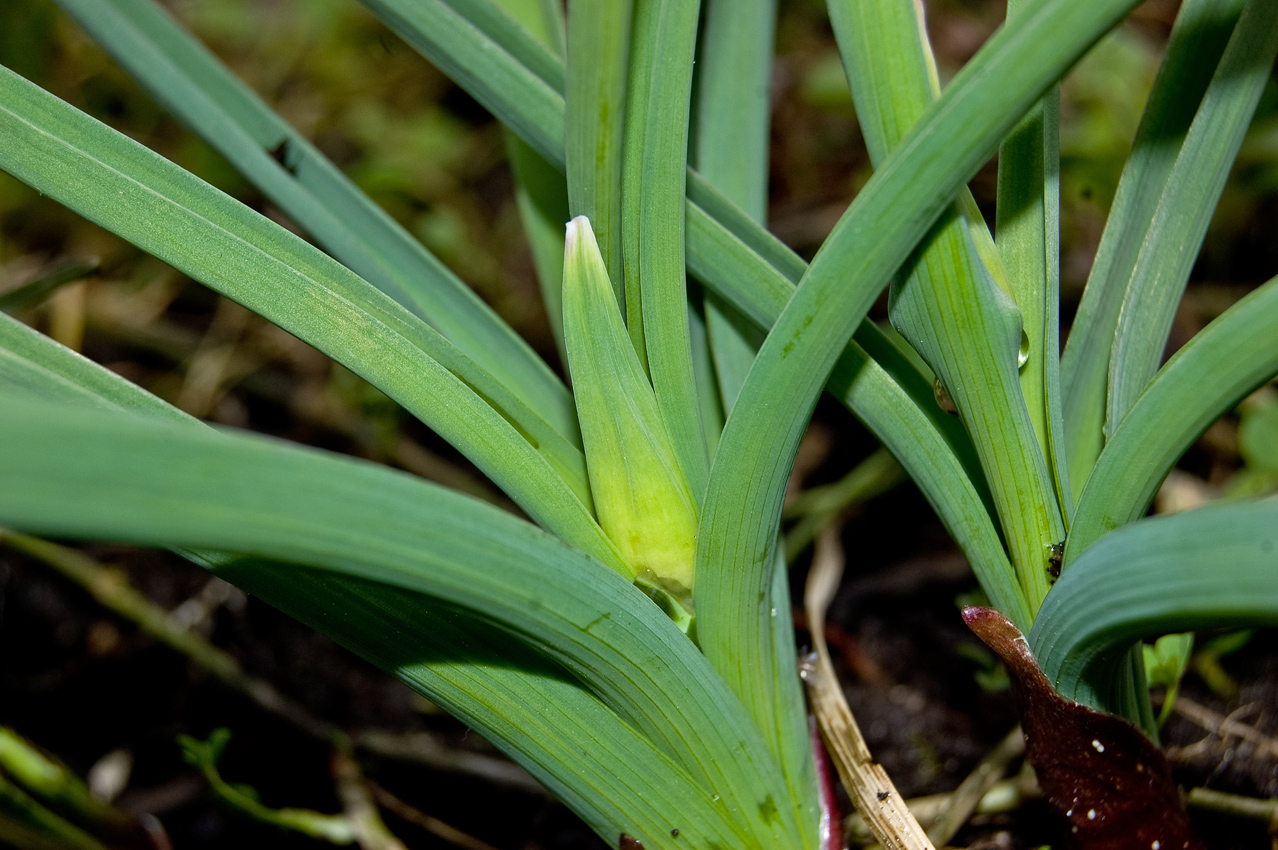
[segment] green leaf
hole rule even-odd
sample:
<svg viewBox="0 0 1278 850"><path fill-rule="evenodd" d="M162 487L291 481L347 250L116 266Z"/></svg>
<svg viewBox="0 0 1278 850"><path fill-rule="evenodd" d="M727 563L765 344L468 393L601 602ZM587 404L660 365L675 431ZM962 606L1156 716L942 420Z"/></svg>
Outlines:
<svg viewBox="0 0 1278 850"><path fill-rule="evenodd" d="M766 220L772 59L776 6L774 0L708 0L705 7L697 69L694 123L694 163L707 184L714 187L759 225ZM796 657L786 568L779 566L770 593L771 629L761 629L760 639L770 643L760 654L772 658L772 728L767 731L785 773L800 825L813 830L820 821L814 807L818 792L803 690L790 661ZM715 417L702 413L713 458L725 415L730 413L764 335L718 294L707 292L702 298L708 358L712 359L717 382L702 389L703 404L717 402L720 408ZM816 844L815 832L805 837L805 844ZM694 356L702 350L694 337Z"/></svg>
<svg viewBox="0 0 1278 850"><path fill-rule="evenodd" d="M562 54L562 49L556 49L554 41L562 38L562 20L547 20L556 16L551 4L540 0L445 0L463 18L502 46L517 61L554 89L562 90L564 86L564 67L562 61L554 61L557 53ZM546 47L549 51L529 49L530 37Z"/></svg>
<svg viewBox="0 0 1278 850"><path fill-rule="evenodd" d="M563 225L570 217L567 187L560 171L515 135L506 131L505 136L508 157L515 180L516 201L530 246L543 301L562 364L567 366L562 324ZM543 79L563 85L562 58L565 48L563 7L552 0L502 0L504 14L476 7L473 18L486 14L491 28L505 31L507 26L516 25L555 54L561 61ZM467 1L471 7L489 6L487 0L461 0L453 5L467 13ZM537 58L524 57L525 61L536 62ZM503 20L509 15L510 25Z"/></svg>
<svg viewBox="0 0 1278 850"><path fill-rule="evenodd" d="M626 88L633 0L616 0L612 2L572 2L569 7L568 82L566 93L566 165L571 215L588 217L595 231L616 296L624 314L626 307L622 219L622 186Z"/></svg>
<svg viewBox="0 0 1278 850"><path fill-rule="evenodd" d="M1047 461L1058 503L1067 521L1073 510L1074 494L1069 483L1060 390L1060 160L1059 145L1060 89L1056 86L1024 119L1001 146L998 160L997 244L1015 300L1021 312L1026 361L1020 367L1021 388L1037 441ZM1009 4L1009 16L1023 11L1027 4L1022 0Z"/></svg>
<svg viewBox="0 0 1278 850"><path fill-rule="evenodd" d="M661 413L665 419L695 499L700 505L709 473L709 461L696 390L688 318L684 236L685 186L692 71L699 14L699 0L635 0L626 88L625 142L623 151L622 220L627 320L631 337L651 379Z"/></svg>
<svg viewBox="0 0 1278 850"><path fill-rule="evenodd" d="M744 710L692 643L640 592L619 575L531 525L482 503L385 468L259 438L155 424L117 415L102 416L13 400L0 408L0 475L9 485L0 492L0 522L41 533L129 540L141 544L237 551L323 569L432 596L476 613L565 667L684 768L700 787L721 798L727 813L765 843L780 847L799 847L793 813L774 802L787 792L779 771Z"/></svg>
<svg viewBox="0 0 1278 850"><path fill-rule="evenodd" d="M776 14L776 0L707 0L697 74L695 104L694 164L701 176L758 224L766 221L772 56ZM763 337L738 312L716 295L704 298L707 333L718 379L722 410L729 414Z"/></svg>
<svg viewBox="0 0 1278 850"><path fill-rule="evenodd" d="M772 58L776 19L776 0L706 0L700 54L698 58L695 130L695 167L705 181L716 188L756 222L763 223L767 214L768 154Z"/></svg>
<svg viewBox="0 0 1278 850"><path fill-rule="evenodd" d="M931 397L931 387L918 388L917 381L904 381L909 393L878 383L892 380L880 369L855 370L858 387L874 387L874 392L861 391L852 403L864 407L862 414L885 424L875 430L883 440L890 427L901 438L892 448L904 460L958 541L970 540L964 547L980 572L987 564L985 586L992 587L991 578L1002 573L996 565L1002 555L996 532L972 505L984 491L979 469L969 464L970 450L957 452L977 484L955 478L945 468L954 462L938 449L913 450L912 439L939 447L935 432L927 432L931 422L952 446L967 442L959 427L928 401L920 413L901 414L902 404L918 410L918 402ZM719 224L732 205L721 199L693 171L689 174L691 198L715 212L719 219L709 218L698 205L690 203L689 260L704 264L699 273L705 279L712 269L724 269L715 282L756 322L767 326L777 317L789 291L784 280L797 281L806 267L803 261L746 217L739 214L729 230ZM412 24L432 20L429 16L413 19L393 17L392 21L414 46L448 67L473 61L475 54L507 67L503 74L527 81L539 80L472 26L450 26L440 38L438 31L419 31ZM505 93L493 88L475 87L469 90L499 114L515 113L523 117L514 121L553 163L563 152L552 143L558 125L562 136L562 109L540 110L539 82L531 82L534 92L530 99L521 87ZM996 604L1011 613L1013 595ZM770 279L782 288L757 289ZM904 374L889 366L889 373L901 380ZM950 487L950 481L964 481L960 487ZM457 24L456 16L449 18L445 9L445 20ZM740 267L749 273L744 276L734 274ZM426 0L422 6L431 6L437 0Z"/></svg>
<svg viewBox="0 0 1278 850"><path fill-rule="evenodd" d="M195 422L190 416L141 389L132 383L11 317L0 312L0 395L7 397L25 397L61 403L151 416L176 422Z"/></svg>
<svg viewBox="0 0 1278 850"><path fill-rule="evenodd" d="M451 272L353 184L308 141L285 122L153 0L60 0L60 4L168 110L214 147L333 256L427 322L546 421L569 443L580 446L571 400L562 383L521 338Z"/></svg>
<svg viewBox="0 0 1278 850"><path fill-rule="evenodd" d="M698 633L704 651L747 705L757 707L768 699L762 671L770 668L758 656L760 611L744 601L767 598L777 524L786 483L800 439L818 395L845 344L888 279L1020 117L1099 36L1116 23L1135 0L1109 0L1081 5L1073 0L1048 0L989 40L865 186L819 252L763 345L724 432L702 514L694 591L698 608Z"/></svg>
<svg viewBox="0 0 1278 850"><path fill-rule="evenodd" d="M964 429L934 405L930 383L920 387L917 370L898 354L880 368L860 368L857 358L847 372L856 376L854 397L838 393L905 464L971 559L997 605L1026 630L1030 621L1019 619L1014 612L1028 610L1016 585L999 589L1006 562L998 534L979 504L989 494ZM761 327L770 327L808 266L799 257L709 186L696 172L688 171L688 259L691 271ZM563 137L562 110L542 109L537 79L474 26L449 28L447 39L416 29L412 20L395 17L390 22L415 47L443 67L463 66L473 69L459 80L466 87L479 72L476 55L503 66L503 77L522 82L506 91L475 85L466 89L497 116L512 116L513 126L529 133L524 138L552 162L557 155L554 139ZM863 322L860 331L882 338L872 326ZM950 445L958 461L940 447ZM963 477L953 476L957 469L966 471ZM426 7L439 0L422 0ZM430 19L415 19L419 26Z"/></svg>
<svg viewBox="0 0 1278 850"><path fill-rule="evenodd" d="M1159 368L1174 315L1216 205L1278 53L1278 5L1268 0L1250 0L1242 13L1186 137L1137 258L1119 316L1110 361L1106 420L1108 433L1113 433Z"/></svg>
<svg viewBox="0 0 1278 850"><path fill-rule="evenodd" d="M971 442L959 421L936 406L931 378L925 378L872 322L862 321L832 372L826 388L853 411L906 468L969 559L990 600L1026 631L1032 622L1032 612L1015 578L994 522L988 491ZM760 328L769 328L780 315L807 266L802 260L764 232L749 233L749 219L706 186L697 195L702 206L689 205L689 244L703 246L701 255L689 251L691 272L734 304ZM720 215L716 220L705 212L709 208Z"/></svg>
<svg viewBox="0 0 1278 850"><path fill-rule="evenodd" d="M489 624L431 598L384 585L283 563L231 557L212 566L215 573L324 633L388 671L481 733L530 772L610 844L617 843L620 831L639 839L645 847L735 847L750 843L744 826L729 819L725 810L673 760L559 668Z"/></svg>
<svg viewBox="0 0 1278 850"><path fill-rule="evenodd" d="M1244 0L1185 0L1178 15L1119 186L1061 361L1062 400L1071 486L1078 497L1105 443L1104 426L1110 356L1120 311L1139 254L1200 101L1243 6Z"/></svg>
<svg viewBox="0 0 1278 850"><path fill-rule="evenodd" d="M8 71L0 68L0 129L11 142L0 149L0 167L78 212L295 334L371 381L459 449L540 522L624 572L626 568L591 516L583 456L493 379L482 372L436 332L322 252L143 147L95 121ZM466 384L449 367L474 380Z"/></svg>
<svg viewBox="0 0 1278 850"><path fill-rule="evenodd" d="M515 180L516 199L524 229L529 242L542 299L562 363L567 364L563 334L562 317L563 226L569 217L567 190L561 173L514 134L506 133L505 138L508 157Z"/></svg>
<svg viewBox="0 0 1278 850"><path fill-rule="evenodd" d="M1048 594L1028 641L1045 674L1062 695L1091 706L1112 711L1120 707L1119 689L1126 674L1129 650L1142 638L1175 632L1253 625L1278 625L1278 499L1221 505L1136 522L1101 539L1081 554Z"/></svg>
<svg viewBox="0 0 1278 850"><path fill-rule="evenodd" d="M1098 537L1143 515L1161 483L1181 455L1205 429L1251 391L1278 373L1278 300L1278 278L1273 278L1233 305L1177 352L1155 377L1108 442L1082 492L1065 551L1066 570Z"/></svg>
<svg viewBox="0 0 1278 850"><path fill-rule="evenodd" d="M206 553L201 564L318 629L403 679L484 735L540 779L608 841L615 841L617 829L646 841L645 846L665 846L670 811L681 813L680 839L694 845L736 846L745 840L726 814L673 760L562 671L505 634L427 596L281 562ZM26 389L35 396L91 408L99 405L199 428L196 421L130 383L7 316L0 316L0 378L15 378L2 391ZM642 795L630 790L648 786Z"/></svg>
<svg viewBox="0 0 1278 850"><path fill-rule="evenodd" d="M1020 386L1018 363L1023 336L1020 310L993 276L1007 277L969 192L963 191L961 201L946 213L891 285L889 308L892 323L930 365L954 402L981 459L1019 580L1033 609L1049 587L1048 557L1051 545L1064 539L1065 531L1051 479ZM871 159L880 164L938 94L929 45L916 8L904 3L878 4L832 0L829 7ZM987 245L981 253L977 240Z"/></svg>

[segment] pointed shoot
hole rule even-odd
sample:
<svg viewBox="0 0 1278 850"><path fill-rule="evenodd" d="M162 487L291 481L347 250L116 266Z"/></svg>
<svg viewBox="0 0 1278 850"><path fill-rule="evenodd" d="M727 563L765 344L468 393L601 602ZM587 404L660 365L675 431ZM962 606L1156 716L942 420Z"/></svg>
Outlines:
<svg viewBox="0 0 1278 850"><path fill-rule="evenodd" d="M639 576L637 580L676 621L686 620L691 607L692 576L698 516L691 491L674 450L673 441L660 414L652 388L630 342L609 278L588 218L581 215L567 224L563 292L565 341L595 508L601 526ZM669 602L677 601L684 611L672 610Z"/></svg>

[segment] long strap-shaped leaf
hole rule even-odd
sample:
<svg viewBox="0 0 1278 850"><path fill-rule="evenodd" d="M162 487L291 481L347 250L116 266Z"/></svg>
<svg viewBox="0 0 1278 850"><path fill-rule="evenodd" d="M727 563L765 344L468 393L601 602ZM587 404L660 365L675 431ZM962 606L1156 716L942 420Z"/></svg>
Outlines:
<svg viewBox="0 0 1278 850"><path fill-rule="evenodd" d="M627 321L642 362L650 374L657 401L698 506L702 500L710 468L696 391L689 329L684 254L684 192L693 64L700 5L699 0L635 0L627 81L623 184L623 233Z"/></svg>
<svg viewBox="0 0 1278 850"><path fill-rule="evenodd" d="M1177 159L1168 176L1168 182L1138 256L1119 316L1110 361L1106 423L1111 434L1159 368L1174 315L1218 200L1278 52L1278 5L1268 0L1249 0L1234 30Z"/></svg>
<svg viewBox="0 0 1278 850"><path fill-rule="evenodd" d="M585 215L590 220L624 317L626 309L622 224L622 186L626 88L633 0L600 3L589 0L575 0L569 4L568 63L565 157L571 216Z"/></svg>
<svg viewBox="0 0 1278 850"><path fill-rule="evenodd" d="M766 222L771 72L776 13L776 0L707 0L697 77L695 152L693 164L703 178L761 226ZM706 324L723 410L729 413L763 337L719 297L709 296L705 301Z"/></svg>
<svg viewBox="0 0 1278 850"><path fill-rule="evenodd" d="M554 61L554 53L562 53L562 49L547 51L530 49L528 35L534 35L534 30L517 20L513 13L517 10L525 17L541 17L541 28L547 30L562 29L563 23L561 19L553 25L545 19L554 13L532 5L554 6L544 0L445 0L462 15L495 38L519 62L531 70L552 88L563 90L565 83L564 65L562 61ZM562 32L546 32L547 37L536 39L548 46L552 39L562 38Z"/></svg>
<svg viewBox="0 0 1278 850"><path fill-rule="evenodd" d="M681 767L575 681L492 626L430 598L383 585L277 562L237 557L212 567L220 576L331 637L396 676L481 733L528 770L611 845L618 844L622 832L636 839L646 848L684 848L749 847L760 842Z"/></svg>
<svg viewBox="0 0 1278 850"><path fill-rule="evenodd" d="M993 276L1002 273L1001 260L967 190L950 213L946 214L893 282L888 306L893 323L932 367L954 401L981 458L1019 580L1032 607L1036 607L1049 587L1048 556L1051 545L1064 539L1065 532L1050 475L1019 385L1018 358L1023 336L1020 310ZM884 3L858 0L831 0L829 8L872 161L881 163L939 94L922 20L909 0ZM983 255L979 252L977 238L987 247Z"/></svg>
<svg viewBox="0 0 1278 850"><path fill-rule="evenodd" d="M986 587L996 587L999 576L1005 575L1005 559L996 533L980 509L979 489L974 490L965 477L954 476L954 459L944 451L928 421L939 425L942 433L962 443L966 438L927 401L920 416L917 400L930 398L929 387L915 387L911 395L903 394L880 369L852 366L846 373L856 375L857 381L847 386L858 391L844 400L861 409L873 428L909 466L950 529L969 554ZM698 213L701 208L691 203L689 209L698 225L690 232L691 256L698 260L697 245L704 246L699 257L709 261L709 269L728 269L728 262L746 257L747 268L773 270L763 260L787 270L780 280L797 280L805 267L799 258L743 216L730 231L719 224L719 220ZM556 114L537 111L538 97L531 100L517 97L505 103L512 109L525 109L525 126L537 126L537 119L549 120L553 128ZM460 50L482 35L472 27L444 31L457 37L440 39L436 48L456 47ZM1002 611L1026 611L1013 588L1003 595L996 590L991 592ZM756 321L766 324L776 317L788 294L784 288L771 294L774 298ZM715 194L694 177L691 188L702 205L710 202ZM500 63L513 61L490 44L481 54ZM723 285L739 287L751 279L730 274L717 278ZM408 22L400 20L402 32L413 34ZM740 302L742 292L735 290L726 294ZM515 66L509 73L517 76L522 70ZM1014 618L1027 627L1029 619ZM719 248L730 246L726 256ZM918 451L915 445L932 446ZM970 452L959 452L959 457L970 456ZM755 253L743 253L748 245Z"/></svg>
<svg viewBox="0 0 1278 850"><path fill-rule="evenodd" d="M697 72L695 165L705 179L758 223L766 221L771 70L776 12L775 0L708 0L705 7ZM776 732L771 733L802 825L813 828L818 823L816 778L803 691L791 660L796 657L788 578L784 566L778 566L771 591L772 658ZM706 329L716 371L718 399L729 413L763 335L717 294L708 294L704 300Z"/></svg>
<svg viewBox="0 0 1278 850"><path fill-rule="evenodd" d="M1260 502L1211 506L1170 516L1138 521L1103 538L1081 555L1050 591L1029 639L1036 658L1057 690L1069 698L1112 711L1118 709L1128 650L1140 639L1174 632L1253 625L1278 625L1278 500L1272 498Z"/></svg>
<svg viewBox="0 0 1278 850"><path fill-rule="evenodd" d="M539 522L622 572L630 573L591 516L583 457L491 378L487 377L435 331L323 253L143 147L99 123L5 69L0 69L0 129L7 142L0 150L0 167L96 222L301 337L376 384L463 452ZM472 387L447 368L451 365L476 380Z"/></svg>
<svg viewBox="0 0 1278 850"><path fill-rule="evenodd" d="M957 419L935 406L932 386L871 322L863 322L836 364L826 388L858 416L875 435L902 462L965 553L993 604L1028 630L1033 614L1013 573L997 529L991 520L993 510L974 451ZM696 207L689 219L690 233L702 233L716 261L703 266L697 258L690 258L693 273L729 299L760 328L769 328L781 313L806 265L797 258L789 265L792 281L739 239ZM750 288L740 287L741 280L757 284Z"/></svg>
<svg viewBox="0 0 1278 850"><path fill-rule="evenodd" d="M723 434L702 518L696 571L699 634L703 650L747 704L756 704L766 693L759 676L759 618L748 600L761 598L770 584L771 552L785 487L802 432L821 389L842 348L890 276L1014 124L1058 77L1131 6L1134 0L1079 3L1074 0L1048 0L991 38L865 186L825 243L761 349Z"/></svg>
<svg viewBox="0 0 1278 850"><path fill-rule="evenodd" d="M1066 568L1103 535L1143 515L1168 472L1199 435L1258 386L1278 373L1278 278L1273 278L1240 300L1181 348L1155 377L1108 442L1082 492L1064 556Z"/></svg>
<svg viewBox="0 0 1278 850"><path fill-rule="evenodd" d="M177 408L167 404L119 376L4 313L0 313L0 393L7 397L23 396L61 403L124 412L133 412L178 423L195 423L194 419Z"/></svg>
<svg viewBox="0 0 1278 850"><path fill-rule="evenodd" d="M1181 7L1122 176L1082 298L1062 354L1061 367L1062 398L1071 486L1077 498L1103 446L1109 362L1121 306L1138 257L1195 112L1246 0L1185 0Z"/></svg>
<svg viewBox="0 0 1278 850"><path fill-rule="evenodd" d="M685 768L702 789L720 797L729 815L774 847L799 847L797 825L789 808L776 803L785 793L784 779L746 713L695 647L646 596L622 577L541 530L495 508L409 476L365 463L247 436L174 427L118 415L101 416L10 399L0 411L0 476L7 485L0 494L0 522L41 533L119 539L150 545L238 551L316 567L433 596L481 615L562 664Z"/></svg>
<svg viewBox="0 0 1278 850"><path fill-rule="evenodd" d="M580 447L572 401L563 384L530 347L460 280L364 194L300 134L292 128L152 0L63 0L60 5L169 110L206 140L337 259L428 322L554 428L561 437Z"/></svg>
<svg viewBox="0 0 1278 850"><path fill-rule="evenodd" d="M1055 485L1057 501L1067 523L1073 512L1074 494L1069 484L1060 385L1060 163L1059 144L1060 88L1055 86L1012 132L999 150L996 241L1023 324L1027 359L1020 368L1020 383L1029 416ZM1017 14L1030 5L1030 0L1009 2L1008 16Z"/></svg>
<svg viewBox="0 0 1278 850"><path fill-rule="evenodd" d="M548 160L563 166L564 154L557 141L564 136L564 109L561 98L546 99L544 80L520 64L511 54L543 49L532 41L507 48L506 43L519 32L506 29L494 35L479 29L484 20L469 22L439 0L408 3L403 0L368 0L374 11L386 11L385 21L409 43L442 68L456 70L455 80ZM704 279L709 275L734 305L745 310L747 301L769 297L756 290L760 273L797 283L807 267L803 260L709 185L695 170L688 170L688 258L692 270ZM733 264L736 271L751 270L740 280L736 275L710 275L721 264ZM941 427L948 439L968 442L960 427ZM478 80L488 70L504 81L501 89Z"/></svg>
<svg viewBox="0 0 1278 850"><path fill-rule="evenodd" d="M535 774L609 842L616 843L618 829L636 837L647 846L667 846L670 811L680 811L680 846L736 846L747 841L722 807L677 764L580 685L503 633L427 596L289 564L235 556L216 556L200 560L224 577L303 620L405 680L476 729ZM197 421L125 380L6 315L0 313L0 390L7 399L26 397L91 409L101 407L200 429Z"/></svg>
<svg viewBox="0 0 1278 850"><path fill-rule="evenodd" d="M566 181L558 169L511 132L504 131L507 153L515 183L516 201L531 251L543 302L563 367L567 368L562 319L562 294L564 243L564 223L571 218ZM502 11L489 14L503 19L502 28L524 33L535 39L562 60L565 50L564 15L562 5L551 0L502 0Z"/></svg>
<svg viewBox="0 0 1278 850"><path fill-rule="evenodd" d="M861 392L845 399L871 426L908 468L973 561L985 587L998 587L1007 564L998 536L980 503L984 493L983 475L973 459L970 442L960 426L936 408L930 385L919 388L917 379L888 388L889 374L877 369L854 369ZM556 138L562 138L562 110L546 108L542 82L483 32L434 7L441 0L427 0L409 5L400 0L375 0L374 9L389 5L397 11L388 21L402 37L442 67L463 69L456 79L502 121L529 134L524 139L553 161ZM763 327L772 324L788 296L786 280L795 284L807 268L801 259L711 188L695 171L688 171L688 258L691 270ZM501 90L471 83L482 71L481 62L502 64L502 79L513 87ZM1009 587L993 591L1001 610L1029 612L1019 591ZM945 458L944 443L954 446L961 465ZM903 418L897 411L904 402L916 410ZM869 323L860 330L880 337ZM956 468L967 470L962 478L952 475ZM919 444L932 447L918 452L914 447Z"/></svg>

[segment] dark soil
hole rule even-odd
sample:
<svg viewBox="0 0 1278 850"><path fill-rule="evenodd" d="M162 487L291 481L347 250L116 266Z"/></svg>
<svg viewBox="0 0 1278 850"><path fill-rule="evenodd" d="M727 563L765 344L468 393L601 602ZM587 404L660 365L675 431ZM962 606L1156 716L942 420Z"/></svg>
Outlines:
<svg viewBox="0 0 1278 850"><path fill-rule="evenodd" d="M97 605L86 592L32 559L4 551L0 559L0 721L61 758L83 777L106 754L125 749L134 759L128 787L117 801L123 809L157 814L177 847L316 846L313 840L249 820L214 802L197 772L183 763L175 739L181 733L203 738L220 726L235 733L221 766L228 780L253 784L267 804L338 811L327 746L266 712ZM983 651L958 618L957 599L975 588L960 557L941 548L941 533L924 527L899 536L905 559L879 564L872 547L865 564L853 563L833 607L829 632L849 699L873 752L908 797L951 790L1016 722L1007 690L987 691L977 683ZM259 602L234 599L215 613L211 639L234 654L250 672L266 678L318 715L351 730L433 731L457 748L491 753L484 741L353 655ZM563 848L601 844L568 810L542 794L377 756L362 756L366 773L403 800L498 848ZM1243 740L1213 736L1180 715L1174 715L1164 733L1180 783L1260 797L1278 797L1278 758ZM1229 701L1212 693L1191 673L1182 695L1270 736L1278 732L1278 632L1260 632L1224 665L1242 689ZM88 551L125 570L133 583L165 607L175 607L210 581L201 570L168 554L96 545ZM1041 802L1030 800L1010 814L978 816L954 841L957 846L1030 848L1061 843L1054 819ZM1263 824L1194 812L1195 820L1212 850L1257 850L1271 846ZM900 514L917 496L907 491L886 497L850 525L847 542ZM387 813L387 823L411 847L447 846L439 839Z"/></svg>

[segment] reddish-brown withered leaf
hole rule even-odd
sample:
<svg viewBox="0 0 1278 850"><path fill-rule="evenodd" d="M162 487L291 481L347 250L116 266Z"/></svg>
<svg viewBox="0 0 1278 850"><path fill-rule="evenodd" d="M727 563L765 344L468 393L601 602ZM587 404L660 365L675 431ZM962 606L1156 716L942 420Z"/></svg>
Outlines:
<svg viewBox="0 0 1278 850"><path fill-rule="evenodd" d="M962 613L970 629L1001 657L1010 671L1026 740L1026 751L1049 803L1066 818L1072 845L1080 850L1204 850L1192 829L1164 755L1144 734L1124 719L1087 708L1061 697L1051 686L1031 654L1025 637L1007 618L990 608L968 607Z"/></svg>

